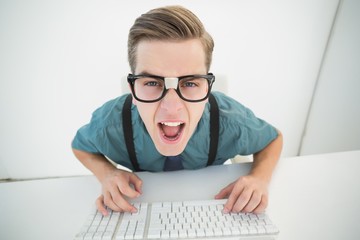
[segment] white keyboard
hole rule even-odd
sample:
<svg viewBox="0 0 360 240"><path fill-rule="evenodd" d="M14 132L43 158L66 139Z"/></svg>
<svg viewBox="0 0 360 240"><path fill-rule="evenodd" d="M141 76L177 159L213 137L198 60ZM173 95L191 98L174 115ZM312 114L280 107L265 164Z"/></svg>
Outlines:
<svg viewBox="0 0 360 240"><path fill-rule="evenodd" d="M226 214L222 213L223 207L227 199L223 200L214 200L194 201L172 202L143 203L134 203L134 206L138 209L138 213L121 213L108 210L111 213L105 217L99 212L95 211L89 217L78 234L75 236L75 240L101 239L106 240L141 239L275 239L279 231L266 214L267 213L257 214L234 213Z"/></svg>

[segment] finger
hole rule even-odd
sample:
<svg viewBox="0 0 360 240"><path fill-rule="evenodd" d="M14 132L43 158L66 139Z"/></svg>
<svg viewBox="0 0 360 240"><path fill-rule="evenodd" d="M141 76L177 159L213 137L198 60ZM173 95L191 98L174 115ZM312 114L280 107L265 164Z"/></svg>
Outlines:
<svg viewBox="0 0 360 240"><path fill-rule="evenodd" d="M121 205L117 205L114 201L112 195L111 196L110 192L105 192L107 193L103 193L104 197L104 202L106 206L115 211L119 212L123 212L123 209L119 206Z"/></svg>
<svg viewBox="0 0 360 240"><path fill-rule="evenodd" d="M96 203L97 208L100 213L101 211L101 213L103 216L107 216L108 214L108 212L106 208L105 209L104 201L104 197L102 194L101 196L97 198Z"/></svg>
<svg viewBox="0 0 360 240"><path fill-rule="evenodd" d="M142 181L136 174L132 174L131 176L130 174L130 182L134 185L135 191L136 191L140 194L142 194L142 186L143 182Z"/></svg>
<svg viewBox="0 0 360 240"><path fill-rule="evenodd" d="M235 212L239 212L243 211L244 208L248 203L252 195L252 190L247 188L245 188L238 196L234 205L233 206L232 211Z"/></svg>
<svg viewBox="0 0 360 240"><path fill-rule="evenodd" d="M215 195L215 199L223 199L228 197L231 192L232 189L234 184L230 184L224 188L218 193Z"/></svg>
<svg viewBox="0 0 360 240"><path fill-rule="evenodd" d="M240 184L235 185L232 190L230 194L227 202L225 203L224 208L224 213L228 213L232 211L234 211L235 204L237 203L238 199L238 198L242 193L244 190L244 186L241 184Z"/></svg>
<svg viewBox="0 0 360 240"><path fill-rule="evenodd" d="M112 188L109 194L110 195L109 199L110 205L111 206L107 205L114 210L112 207L115 205L116 211L130 212L134 213L137 212L137 209L132 205L124 198L122 194L117 187L113 187L115 188Z"/></svg>
<svg viewBox="0 0 360 240"><path fill-rule="evenodd" d="M121 193L122 194L130 198L135 198L140 196L140 193L132 188L129 184L129 182L126 182L122 181L124 182L119 182L118 185L118 189Z"/></svg>
<svg viewBox="0 0 360 240"><path fill-rule="evenodd" d="M262 195L258 191L254 191L251 196L251 197L245 207L244 206L243 212L252 212L256 209L259 204L260 204Z"/></svg>
<svg viewBox="0 0 360 240"><path fill-rule="evenodd" d="M267 195L263 195L260 203L254 210L253 212L257 214L262 213L264 212L268 204L268 197Z"/></svg>

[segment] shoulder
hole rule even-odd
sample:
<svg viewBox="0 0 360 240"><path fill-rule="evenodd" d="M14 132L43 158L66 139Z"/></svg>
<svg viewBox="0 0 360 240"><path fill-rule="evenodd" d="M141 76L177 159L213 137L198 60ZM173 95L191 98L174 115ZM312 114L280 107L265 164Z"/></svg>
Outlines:
<svg viewBox="0 0 360 240"><path fill-rule="evenodd" d="M220 128L222 131L229 135L236 134L234 135L239 135L240 131L241 133L248 132L252 132L252 129L261 129L270 125L266 121L256 116L252 110L246 107L242 104L236 100L222 93L215 92L214 95L217 101L219 106Z"/></svg>
<svg viewBox="0 0 360 240"><path fill-rule="evenodd" d="M228 96L223 93L214 91L216 92L212 92L212 94L215 98L219 107L220 117L223 118L231 118L229 119L241 117L246 117L249 113L252 114L251 110L246 107L242 104L236 100Z"/></svg>
<svg viewBox="0 0 360 240"><path fill-rule="evenodd" d="M215 92L214 95L219 105L220 127L220 138L219 142L220 144L219 149L220 155L227 157L232 157L237 154L246 155L256 152L264 148L272 139L276 137L277 133L274 127L262 119L256 116L253 111L243 105L234 99L229 97L224 94Z"/></svg>
<svg viewBox="0 0 360 240"><path fill-rule="evenodd" d="M235 128L245 125L249 117L252 118L253 114L251 110L247 108L236 100L228 96L223 93L215 91L211 93L214 97L218 106L219 112L220 131L223 132L224 130L231 131ZM204 112L198 124L197 131L208 131L210 123L210 113L211 105L209 101L206 105Z"/></svg>
<svg viewBox="0 0 360 240"><path fill-rule="evenodd" d="M103 126L106 125L111 125L116 124L116 125L122 122L121 116L124 103L127 96L127 94L121 96L108 101L98 108L93 112L91 122L96 123Z"/></svg>

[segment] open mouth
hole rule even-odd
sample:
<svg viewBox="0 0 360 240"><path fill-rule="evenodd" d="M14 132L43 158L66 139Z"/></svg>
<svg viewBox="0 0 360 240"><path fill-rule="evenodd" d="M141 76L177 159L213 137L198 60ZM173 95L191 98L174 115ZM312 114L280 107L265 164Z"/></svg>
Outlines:
<svg viewBox="0 0 360 240"><path fill-rule="evenodd" d="M162 136L165 140L173 142L179 139L180 137L185 124L182 122L160 122L159 124L159 128L160 126Z"/></svg>

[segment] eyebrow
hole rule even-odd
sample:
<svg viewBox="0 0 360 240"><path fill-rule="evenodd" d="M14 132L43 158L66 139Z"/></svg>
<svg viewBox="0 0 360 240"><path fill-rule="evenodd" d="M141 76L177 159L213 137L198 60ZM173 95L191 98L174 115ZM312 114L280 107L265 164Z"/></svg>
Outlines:
<svg viewBox="0 0 360 240"><path fill-rule="evenodd" d="M153 74L147 71L142 71L137 74L135 75L151 75L158 76L160 75Z"/></svg>

